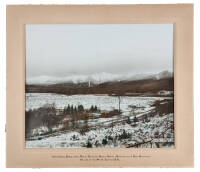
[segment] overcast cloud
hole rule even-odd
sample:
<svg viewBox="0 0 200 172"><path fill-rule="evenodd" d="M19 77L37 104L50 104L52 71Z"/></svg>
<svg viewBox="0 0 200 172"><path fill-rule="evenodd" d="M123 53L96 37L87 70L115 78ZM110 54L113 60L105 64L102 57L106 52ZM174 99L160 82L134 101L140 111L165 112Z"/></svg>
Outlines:
<svg viewBox="0 0 200 172"><path fill-rule="evenodd" d="M26 75L28 78L46 75L47 76L60 77L64 77L78 74L84 75L88 75L96 73L105 72L115 74L124 74L131 73L135 74L142 73L157 73L166 70L173 71L173 24L94 24L72 24L38 25L32 24L30 25L26 25Z"/></svg>

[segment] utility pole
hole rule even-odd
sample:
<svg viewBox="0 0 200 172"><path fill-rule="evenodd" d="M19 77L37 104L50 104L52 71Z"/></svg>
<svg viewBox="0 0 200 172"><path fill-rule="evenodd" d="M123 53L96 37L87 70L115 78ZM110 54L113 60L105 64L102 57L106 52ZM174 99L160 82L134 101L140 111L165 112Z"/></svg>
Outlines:
<svg viewBox="0 0 200 172"><path fill-rule="evenodd" d="M119 106L119 113L120 111L120 106L121 100L121 96L118 96Z"/></svg>

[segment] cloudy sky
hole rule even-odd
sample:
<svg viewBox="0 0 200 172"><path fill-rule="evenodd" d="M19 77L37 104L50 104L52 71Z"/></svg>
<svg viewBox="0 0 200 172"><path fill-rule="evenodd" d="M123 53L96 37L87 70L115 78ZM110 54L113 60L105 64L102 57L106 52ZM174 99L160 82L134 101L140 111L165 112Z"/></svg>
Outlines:
<svg viewBox="0 0 200 172"><path fill-rule="evenodd" d="M173 71L173 24L61 24L49 25L31 24L26 26L26 75L28 79L41 76L64 77L76 75L89 75L104 72L114 74L126 74L130 73L134 74L147 73L157 73L166 70Z"/></svg>

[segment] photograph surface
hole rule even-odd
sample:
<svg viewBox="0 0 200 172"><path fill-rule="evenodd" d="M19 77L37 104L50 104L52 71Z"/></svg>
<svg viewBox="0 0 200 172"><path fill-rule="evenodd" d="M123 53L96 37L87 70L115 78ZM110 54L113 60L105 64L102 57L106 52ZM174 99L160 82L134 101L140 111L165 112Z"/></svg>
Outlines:
<svg viewBox="0 0 200 172"><path fill-rule="evenodd" d="M26 95L25 126L25 136L26 148L174 148L174 85L173 62L173 24L51 24L28 24L26 27L26 74L25 91Z"/></svg>

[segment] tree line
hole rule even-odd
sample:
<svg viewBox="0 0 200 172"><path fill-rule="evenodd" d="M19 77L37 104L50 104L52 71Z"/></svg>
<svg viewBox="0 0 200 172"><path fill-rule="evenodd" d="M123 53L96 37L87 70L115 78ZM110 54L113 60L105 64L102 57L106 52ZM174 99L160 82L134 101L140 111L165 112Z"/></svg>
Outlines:
<svg viewBox="0 0 200 172"><path fill-rule="evenodd" d="M63 112L65 115L70 114L74 114L86 112L94 112L98 111L98 109L96 105L94 106L92 105L89 109L85 109L83 105L81 105L75 106L67 104L69 105L65 107L64 108Z"/></svg>

